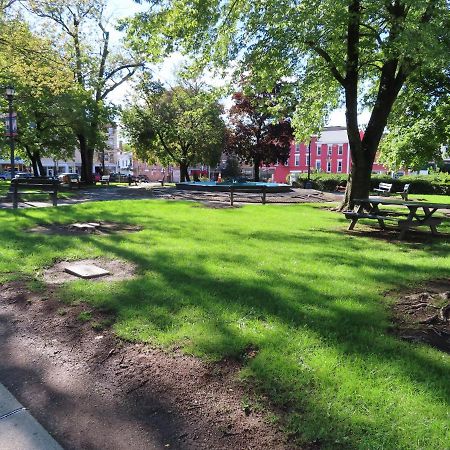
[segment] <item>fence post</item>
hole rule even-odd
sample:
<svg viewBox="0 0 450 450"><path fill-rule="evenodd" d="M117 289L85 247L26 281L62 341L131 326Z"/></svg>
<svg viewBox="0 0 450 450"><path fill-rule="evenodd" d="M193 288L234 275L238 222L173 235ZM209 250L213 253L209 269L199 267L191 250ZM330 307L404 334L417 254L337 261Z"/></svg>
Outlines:
<svg viewBox="0 0 450 450"><path fill-rule="evenodd" d="M233 206L234 202L234 188L232 187L230 187L230 206Z"/></svg>
<svg viewBox="0 0 450 450"><path fill-rule="evenodd" d="M262 204L265 205L266 203L266 186L263 186L262 191Z"/></svg>
<svg viewBox="0 0 450 450"><path fill-rule="evenodd" d="M53 185L52 200L53 206L57 207L57 196L58 186L56 182L54 182Z"/></svg>
<svg viewBox="0 0 450 450"><path fill-rule="evenodd" d="M17 181L13 179L11 182L13 187L12 191L13 209L17 209L18 207L18 185Z"/></svg>

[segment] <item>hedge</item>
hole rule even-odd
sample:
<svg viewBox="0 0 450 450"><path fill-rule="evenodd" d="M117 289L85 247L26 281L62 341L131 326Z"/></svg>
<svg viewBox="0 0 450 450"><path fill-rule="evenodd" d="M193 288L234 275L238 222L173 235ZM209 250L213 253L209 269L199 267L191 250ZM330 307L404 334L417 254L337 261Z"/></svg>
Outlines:
<svg viewBox="0 0 450 450"><path fill-rule="evenodd" d="M393 192L398 192L402 191L405 184L410 184L409 192L413 194L433 194L450 195L450 174L444 173L438 173L429 175L402 176L396 180L387 175L372 175L371 182L371 189L377 188L380 182L393 183ZM315 173L311 175L311 179L314 189L331 192L336 191L336 187L340 184L345 184L348 178L348 174L335 174ZM296 182L293 182L293 186L301 187L307 179L307 174L300 174Z"/></svg>

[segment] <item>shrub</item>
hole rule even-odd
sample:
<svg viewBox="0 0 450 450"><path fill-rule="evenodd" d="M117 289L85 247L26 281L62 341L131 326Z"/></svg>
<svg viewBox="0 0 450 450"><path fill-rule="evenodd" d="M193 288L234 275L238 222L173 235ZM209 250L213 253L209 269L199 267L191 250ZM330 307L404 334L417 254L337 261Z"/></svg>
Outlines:
<svg viewBox="0 0 450 450"><path fill-rule="evenodd" d="M431 194L450 195L450 174L444 173L438 173L427 175L415 175L403 176L397 179L393 179L388 175L372 175L371 182L371 189L377 188L380 182L389 183L393 183L393 192L398 192L402 191L405 184L410 184L410 193L417 194ZM311 180L315 189L332 192L335 191L337 186L347 181L348 174L333 174L319 173L317 174L311 174ZM307 180L307 174L301 174L296 182L300 185Z"/></svg>

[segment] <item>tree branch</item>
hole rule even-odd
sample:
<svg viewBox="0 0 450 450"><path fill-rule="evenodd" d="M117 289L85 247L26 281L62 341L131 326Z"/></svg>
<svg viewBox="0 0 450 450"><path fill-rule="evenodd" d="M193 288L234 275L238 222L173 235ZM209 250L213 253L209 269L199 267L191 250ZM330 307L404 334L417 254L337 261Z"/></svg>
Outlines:
<svg viewBox="0 0 450 450"><path fill-rule="evenodd" d="M381 46L383 42L381 38L380 34L376 29L376 28L371 25L361 22L361 26L366 28L371 31L372 31L373 35L375 38L378 44ZM363 35L362 33L361 35Z"/></svg>
<svg viewBox="0 0 450 450"><path fill-rule="evenodd" d="M114 69L105 76L104 80L106 81L113 77L116 74L121 71L125 69L135 68L137 69L144 66L144 63L140 62L138 63L126 63L121 65Z"/></svg>
<svg viewBox="0 0 450 450"><path fill-rule="evenodd" d="M132 77L136 72L138 68L139 67L137 67L132 70L131 70L119 81L114 83L101 94L99 98L100 100L104 100L107 96L108 95L119 86Z"/></svg>
<svg viewBox="0 0 450 450"><path fill-rule="evenodd" d="M333 75L338 82L343 86L345 85L345 80L344 78L339 72L331 57L325 50L318 46L313 42L309 41L305 43L320 56L326 61Z"/></svg>

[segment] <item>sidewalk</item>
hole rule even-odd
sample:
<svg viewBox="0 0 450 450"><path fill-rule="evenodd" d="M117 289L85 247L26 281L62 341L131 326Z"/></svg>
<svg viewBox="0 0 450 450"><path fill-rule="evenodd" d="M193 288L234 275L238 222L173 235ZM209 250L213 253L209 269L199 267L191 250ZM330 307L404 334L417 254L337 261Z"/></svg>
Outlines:
<svg viewBox="0 0 450 450"><path fill-rule="evenodd" d="M0 450L62 450L62 448L48 433L31 415L9 392L1 383L0 386Z"/></svg>

